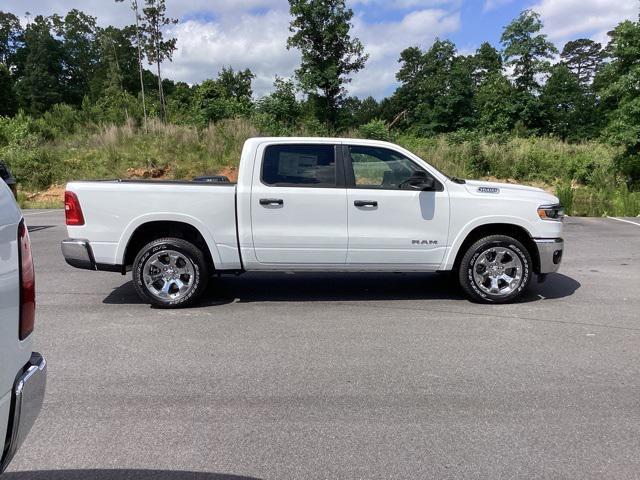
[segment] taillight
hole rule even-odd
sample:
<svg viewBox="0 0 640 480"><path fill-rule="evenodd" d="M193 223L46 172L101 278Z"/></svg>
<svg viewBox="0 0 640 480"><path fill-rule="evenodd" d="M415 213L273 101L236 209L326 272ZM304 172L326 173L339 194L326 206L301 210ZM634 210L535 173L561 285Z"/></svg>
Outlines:
<svg viewBox="0 0 640 480"><path fill-rule="evenodd" d="M18 228L18 244L20 272L20 307L19 330L19 339L23 340L31 334L34 328L35 318L35 272L28 229L25 225L24 221L21 221Z"/></svg>
<svg viewBox="0 0 640 480"><path fill-rule="evenodd" d="M65 205L65 211L66 225L73 226L81 226L85 223L80 203L75 192L65 191L64 201Z"/></svg>

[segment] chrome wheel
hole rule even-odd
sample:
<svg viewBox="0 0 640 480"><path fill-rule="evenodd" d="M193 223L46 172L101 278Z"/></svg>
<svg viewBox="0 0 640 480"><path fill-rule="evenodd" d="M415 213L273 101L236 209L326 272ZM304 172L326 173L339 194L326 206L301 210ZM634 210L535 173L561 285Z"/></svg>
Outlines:
<svg viewBox="0 0 640 480"><path fill-rule="evenodd" d="M479 255L473 264L473 279L477 286L485 293L494 296L507 296L514 292L521 284L523 280L523 262L517 253L509 247L493 247L486 250Z"/></svg>
<svg viewBox="0 0 640 480"><path fill-rule="evenodd" d="M173 250L164 250L150 256L144 267L143 276L143 280L144 284L150 293L159 299L172 301L177 300L187 295L194 288L195 280L195 268L193 262L183 254Z"/></svg>

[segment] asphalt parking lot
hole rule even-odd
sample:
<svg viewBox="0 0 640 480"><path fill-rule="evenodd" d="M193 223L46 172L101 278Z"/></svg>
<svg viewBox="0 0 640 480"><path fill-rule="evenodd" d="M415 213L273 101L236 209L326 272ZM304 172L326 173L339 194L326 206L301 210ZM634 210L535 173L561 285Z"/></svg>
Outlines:
<svg viewBox="0 0 640 480"><path fill-rule="evenodd" d="M640 477L640 225L608 219L567 218L565 259L561 272L534 286L521 303L492 307L470 303L440 274L256 274L215 279L204 302L198 308L176 311L159 311L139 302L128 276L68 268L59 252L59 241L65 237L62 211L30 211L25 214L31 231L37 271L38 303L36 347L49 361L48 392L40 419L3 480L118 480L144 478L164 480L279 479L384 479L469 478L630 479Z"/></svg>

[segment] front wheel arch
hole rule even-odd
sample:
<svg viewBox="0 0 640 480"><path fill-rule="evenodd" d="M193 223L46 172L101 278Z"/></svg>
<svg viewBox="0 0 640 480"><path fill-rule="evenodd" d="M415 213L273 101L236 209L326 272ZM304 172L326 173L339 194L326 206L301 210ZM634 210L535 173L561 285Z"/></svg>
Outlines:
<svg viewBox="0 0 640 480"><path fill-rule="evenodd" d="M512 224L500 224L497 223L478 226L469 233L461 245L457 252L452 271L457 272L459 269L461 261L468 249L476 242L482 238L494 235L503 235L512 237L520 242L527 249L532 261L533 273L540 273L540 260L538 250L529 232L524 228L518 225Z"/></svg>

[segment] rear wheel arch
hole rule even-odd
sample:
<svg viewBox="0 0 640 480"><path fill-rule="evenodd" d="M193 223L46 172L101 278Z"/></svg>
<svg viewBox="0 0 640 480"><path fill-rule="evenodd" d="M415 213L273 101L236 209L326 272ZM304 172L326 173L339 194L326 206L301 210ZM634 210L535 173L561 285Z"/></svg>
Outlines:
<svg viewBox="0 0 640 480"><path fill-rule="evenodd" d="M183 239L193 244L201 250L211 273L215 270L215 265L211 251L207 242L201 232L194 226L187 222L173 221L149 221L138 226L130 236L125 249L123 260L123 264L125 268L131 266L140 250L150 242L157 239L169 237Z"/></svg>
<svg viewBox="0 0 640 480"><path fill-rule="evenodd" d="M473 229L466 237L457 251L453 267L454 272L458 270L462 259L469 248L476 242L482 238L494 235L504 235L512 237L520 242L527 250L531 258L533 265L533 271L537 274L540 270L540 262L538 250L529 232L524 228L518 225L506 223L492 223L479 226Z"/></svg>

